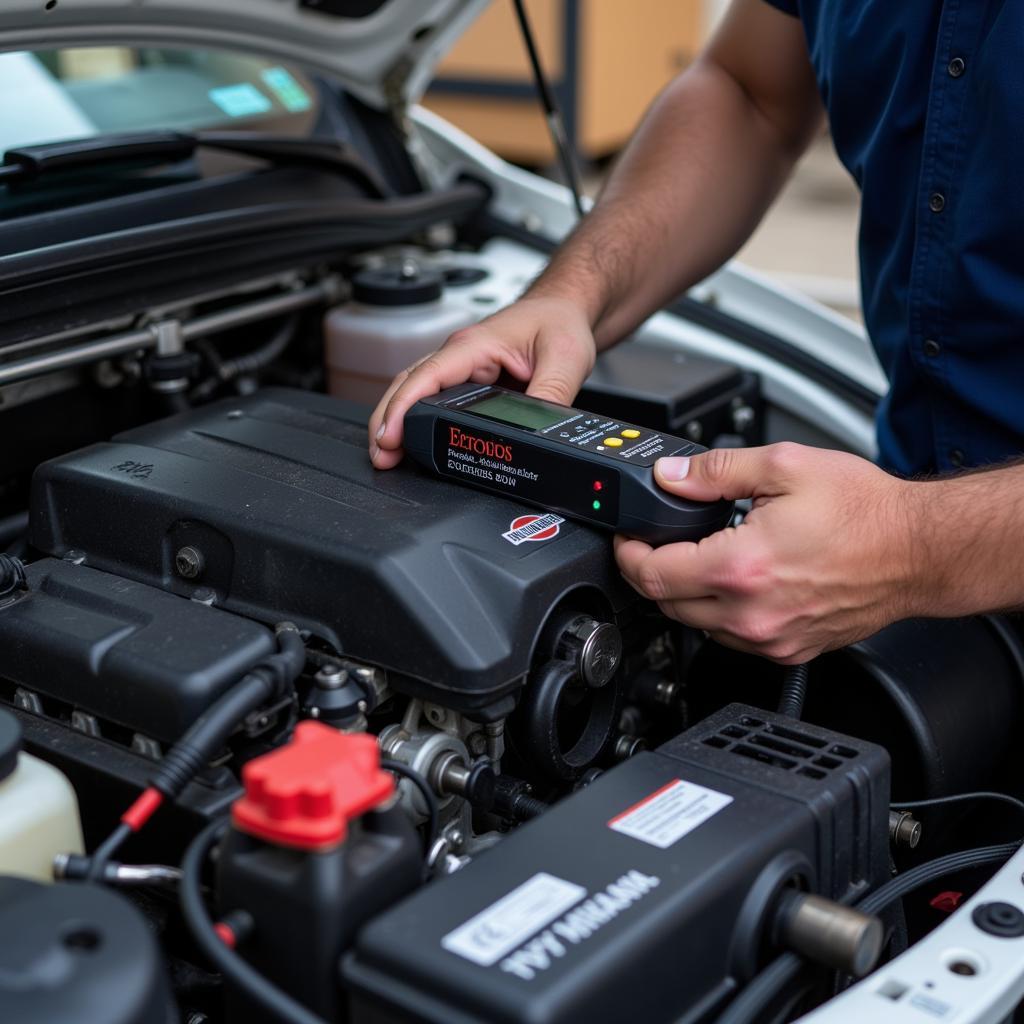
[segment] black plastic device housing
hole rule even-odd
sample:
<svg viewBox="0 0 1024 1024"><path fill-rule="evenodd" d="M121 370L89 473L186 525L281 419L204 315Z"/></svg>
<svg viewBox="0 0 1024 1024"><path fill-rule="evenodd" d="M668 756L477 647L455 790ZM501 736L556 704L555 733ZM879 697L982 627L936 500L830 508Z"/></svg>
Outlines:
<svg viewBox="0 0 1024 1024"><path fill-rule="evenodd" d="M406 465L385 473L374 470L367 456L366 408L322 395L284 389L265 389L252 396L219 402L148 425L39 466L33 479L30 534L33 547L57 558L78 550L91 567L185 597L213 600L217 607L270 624L289 619L346 655L390 670L392 686L460 710L485 712L516 691L530 666L534 644L553 607L574 592L585 591L589 603L610 618L637 601L618 575L607 536L566 521L551 539L515 545L504 538L514 520L529 510L519 503L457 487ZM202 571L188 580L176 572L175 555L185 545L201 553Z"/></svg>
<svg viewBox="0 0 1024 1024"><path fill-rule="evenodd" d="M599 355L592 373L585 382L576 400L581 407L715 446L721 438L731 438L733 443L754 446L765 444L763 399L758 376L732 364L683 352L677 348L642 340L628 340Z"/></svg>
<svg viewBox="0 0 1024 1024"><path fill-rule="evenodd" d="M418 401L405 416L403 444L408 455L440 476L494 493L512 496L544 509L655 544L698 540L731 523L734 507L731 501L701 502L673 496L655 484L653 466L659 456L699 454L707 449L681 438L606 416L542 401L497 387L470 383L456 386ZM494 402L507 402L540 413L548 421L529 427L488 413Z"/></svg>
<svg viewBox="0 0 1024 1024"><path fill-rule="evenodd" d="M744 705L732 705L652 753L638 754L523 827L457 873L418 892L365 927L352 954L343 960L343 975L350 990L353 1024L422 1022L471 1024L579 1024L590 1021L701 1022L714 1018L739 984L752 976L770 953L767 941L772 907L784 885L796 884L835 900L853 900L888 878L889 757L880 747ZM731 799L664 848L609 827L612 821L675 785L678 779ZM501 911L487 921L476 917L540 874L581 889L578 903L591 927L582 929L571 908L536 917L535 927ZM452 934L476 918L482 928L467 941L497 944L498 955L485 965L450 949ZM638 872L645 892L621 899Z"/></svg>

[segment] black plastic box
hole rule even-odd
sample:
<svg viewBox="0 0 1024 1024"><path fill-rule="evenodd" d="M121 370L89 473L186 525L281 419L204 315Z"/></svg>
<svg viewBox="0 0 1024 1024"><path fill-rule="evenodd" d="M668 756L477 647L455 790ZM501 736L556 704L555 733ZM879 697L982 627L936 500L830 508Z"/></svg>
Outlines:
<svg viewBox="0 0 1024 1024"><path fill-rule="evenodd" d="M732 705L654 753L639 754L518 831L453 876L427 887L368 925L342 966L355 1024L430 1022L437 1024L573 1024L596 1021L693 1022L709 1019L763 960L768 910L781 887L797 878L809 889L835 899L849 899L882 883L888 876L889 759L883 749L742 705Z"/></svg>

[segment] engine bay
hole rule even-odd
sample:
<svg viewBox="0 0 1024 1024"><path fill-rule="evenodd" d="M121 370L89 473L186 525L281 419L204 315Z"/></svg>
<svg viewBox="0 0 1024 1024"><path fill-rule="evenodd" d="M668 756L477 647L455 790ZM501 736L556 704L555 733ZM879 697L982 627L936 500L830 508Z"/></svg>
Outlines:
<svg viewBox="0 0 1024 1024"><path fill-rule="evenodd" d="M0 1002L10 1020L147 1021L570 1022L590 1020L717 1021L768 970L789 964L784 993L746 1020L783 1020L815 1008L925 937L982 884L987 860L965 860L951 878L876 902L918 866L963 849L1015 850L1020 824L997 804L947 799L976 791L1019 792L1024 642L1011 618L905 622L810 664L807 677L726 649L666 617L621 580L607 534L501 497L440 480L409 463L382 474L366 458L367 401L392 369L353 373L328 343L360 311L334 306L360 286L377 319L359 330L401 332L406 299L454 304L470 320L523 283L504 239L471 251L385 250L270 292L199 303L175 322L219 322L194 345L156 329L156 346L77 366L7 385L9 428L36 439L1 453L7 517L0 520L0 784L46 822L10 817L0 913L4 933L25 934L24 969L40 978L55 943L80 947L56 987L20 986L0 970ZM714 446L825 439L783 412L757 372L644 335L603 356L576 405ZM57 401L92 412L46 427ZM287 293L310 305L281 307Z"/></svg>

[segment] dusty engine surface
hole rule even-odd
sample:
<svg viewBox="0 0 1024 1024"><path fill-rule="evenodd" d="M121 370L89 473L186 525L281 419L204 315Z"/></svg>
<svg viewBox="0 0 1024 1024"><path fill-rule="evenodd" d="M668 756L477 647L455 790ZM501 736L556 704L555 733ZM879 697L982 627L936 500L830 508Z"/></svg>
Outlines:
<svg viewBox="0 0 1024 1024"><path fill-rule="evenodd" d="M312 393L269 388L247 398L225 401L149 425L41 466L33 481L31 544L49 556L82 558L88 566L270 624L289 619L334 652L387 669L395 686L458 710L492 710L519 686L529 669L537 637L554 606L579 588L581 604L610 619L632 600L615 571L606 537L556 517L547 525L529 508L432 479L410 466L388 474L375 471L366 457L365 408Z"/></svg>

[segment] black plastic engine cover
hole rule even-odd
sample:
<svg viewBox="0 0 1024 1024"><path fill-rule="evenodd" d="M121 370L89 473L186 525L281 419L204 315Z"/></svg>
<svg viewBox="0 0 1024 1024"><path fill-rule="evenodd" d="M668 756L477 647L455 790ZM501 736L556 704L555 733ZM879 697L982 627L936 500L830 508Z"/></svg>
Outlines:
<svg viewBox="0 0 1024 1024"><path fill-rule="evenodd" d="M247 398L224 401L152 424L42 465L32 480L31 543L39 550L59 557L74 549L83 552L89 566L189 596L206 587L222 608L269 623L287 619L319 636L350 657L374 663L405 677L398 686L464 710L485 707L515 688L528 669L535 640L551 608L572 589L589 587L592 601L614 613L634 600L615 570L609 538L566 520L549 539L513 543L504 537L518 517L538 514L511 501L435 479L409 465L386 473L373 470L366 453L366 409L319 394L269 388ZM175 574L175 553L187 544L201 552L203 571L191 580Z"/></svg>
<svg viewBox="0 0 1024 1024"><path fill-rule="evenodd" d="M257 623L85 566L55 559L41 559L27 567L27 590L0 604L0 648L3 652L3 676L10 682L161 741L173 742L231 685L276 649L273 633Z"/></svg>

